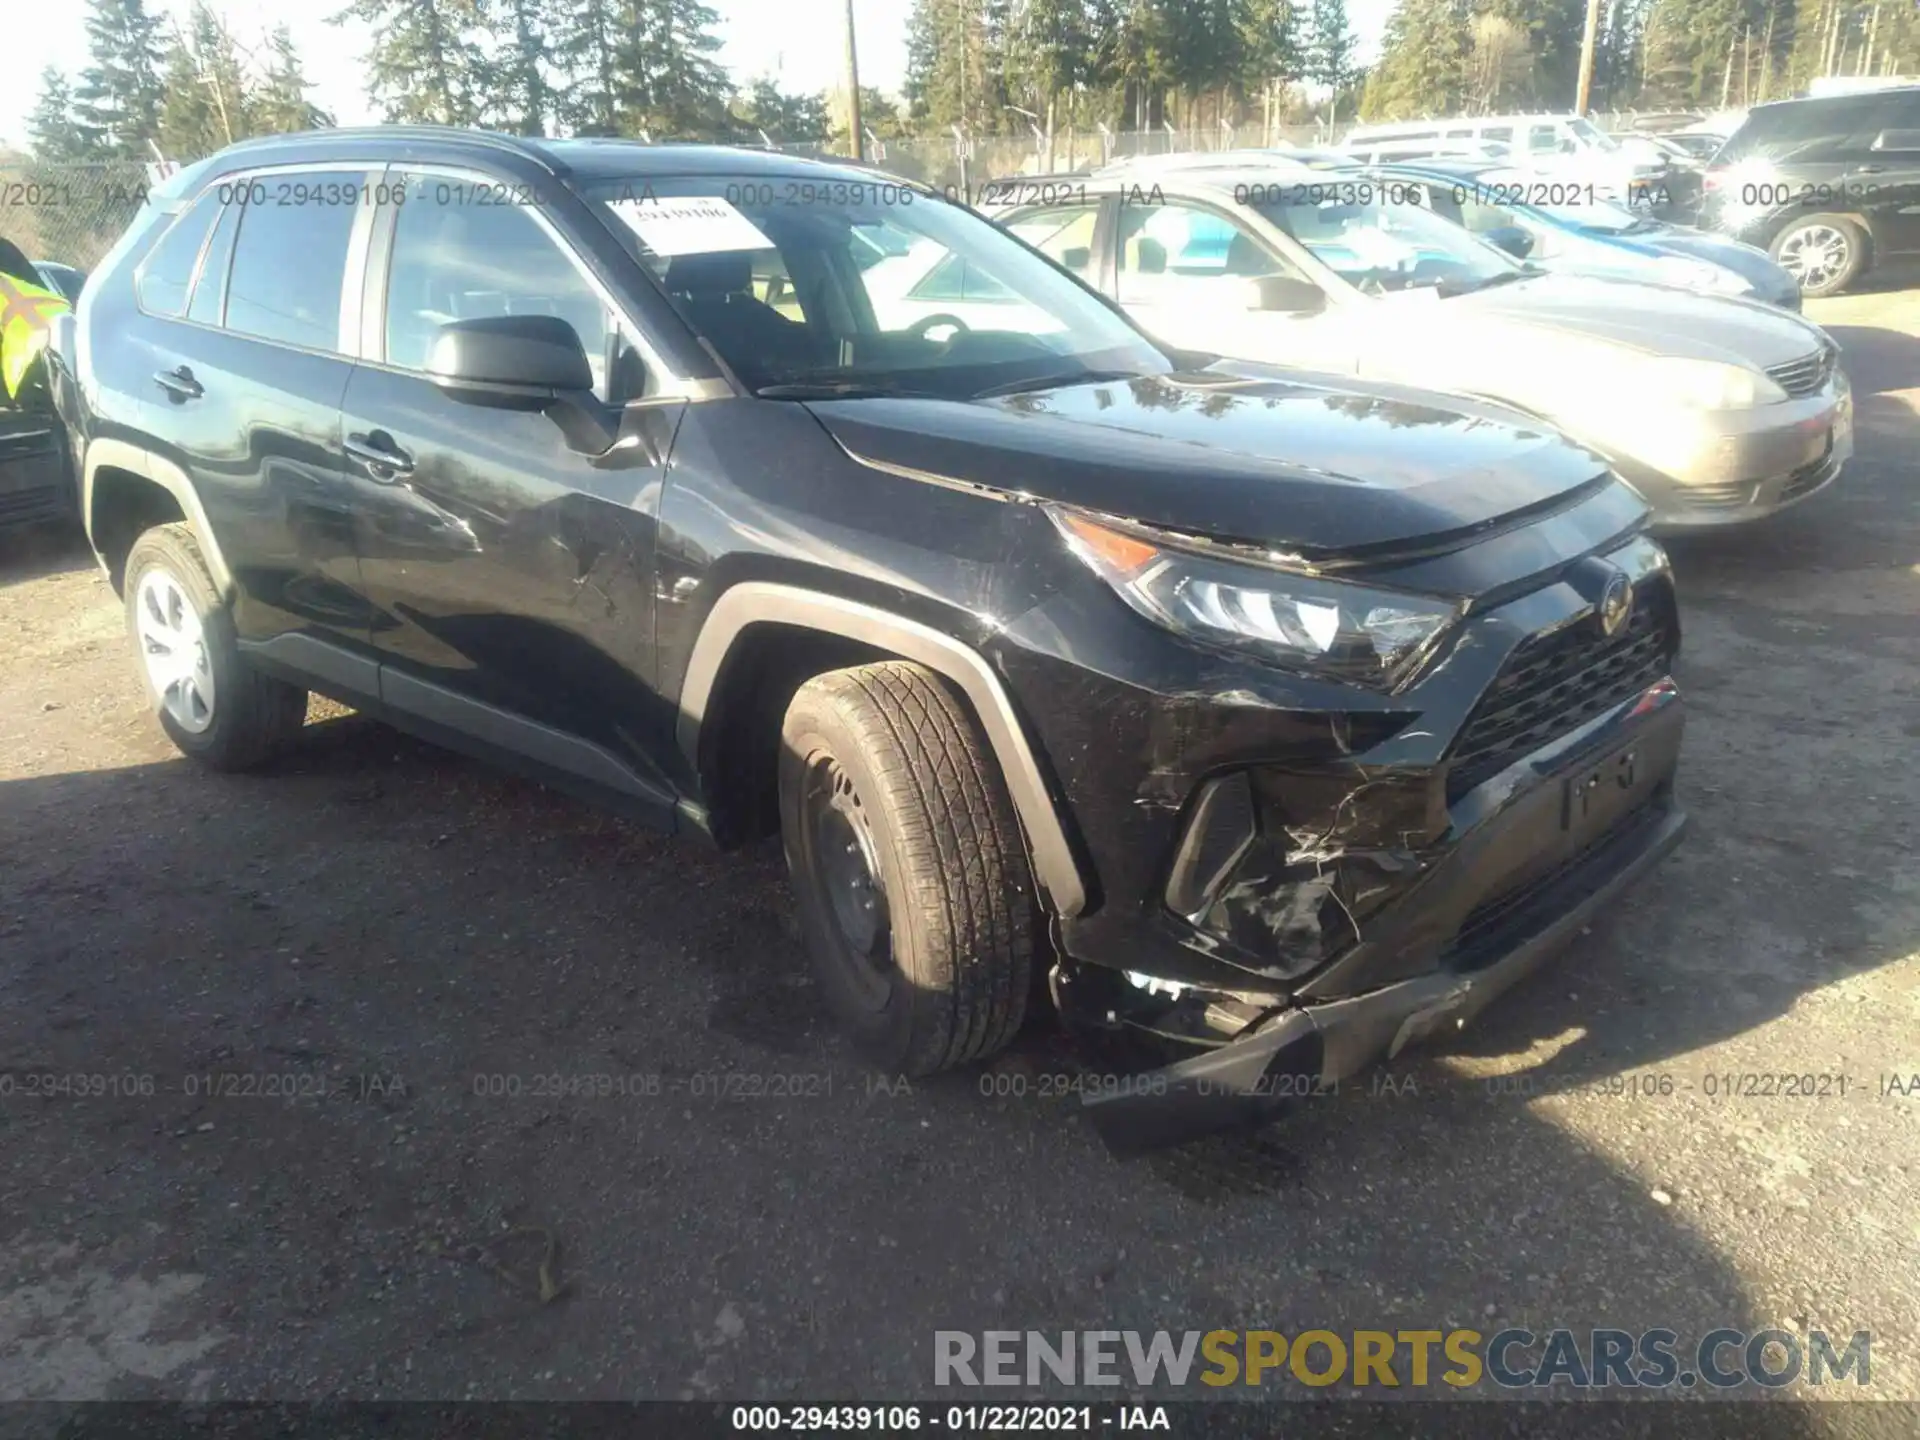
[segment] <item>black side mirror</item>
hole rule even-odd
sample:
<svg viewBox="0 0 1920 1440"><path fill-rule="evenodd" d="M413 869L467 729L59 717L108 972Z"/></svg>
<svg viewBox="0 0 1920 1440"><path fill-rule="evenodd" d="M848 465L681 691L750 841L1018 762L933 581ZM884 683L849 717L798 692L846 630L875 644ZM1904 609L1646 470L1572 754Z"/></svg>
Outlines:
<svg viewBox="0 0 1920 1440"><path fill-rule="evenodd" d="M1517 259L1525 259L1530 255L1534 247L1533 237L1521 227L1508 225L1497 227L1483 234L1482 238Z"/></svg>
<svg viewBox="0 0 1920 1440"><path fill-rule="evenodd" d="M542 400L560 392L592 390L592 370L578 334L570 324L554 316L508 315L455 322L438 328L430 350L427 369L442 386L498 396L501 403Z"/></svg>
<svg viewBox="0 0 1920 1440"><path fill-rule="evenodd" d="M1067 248L1061 253L1060 262L1065 268L1075 271L1084 271L1090 263L1091 253L1090 247L1080 246Z"/></svg>
<svg viewBox="0 0 1920 1440"><path fill-rule="evenodd" d="M593 395L594 374L575 327L555 316L509 315L454 322L436 330L426 367L438 385L457 401L495 408L544 411L560 427L569 447L583 454L603 455L617 439L616 417Z"/></svg>
<svg viewBox="0 0 1920 1440"><path fill-rule="evenodd" d="M1254 282L1257 298L1257 309L1262 312L1278 312L1300 314L1313 314L1325 309L1326 298L1323 290L1310 282L1283 275L1259 276Z"/></svg>

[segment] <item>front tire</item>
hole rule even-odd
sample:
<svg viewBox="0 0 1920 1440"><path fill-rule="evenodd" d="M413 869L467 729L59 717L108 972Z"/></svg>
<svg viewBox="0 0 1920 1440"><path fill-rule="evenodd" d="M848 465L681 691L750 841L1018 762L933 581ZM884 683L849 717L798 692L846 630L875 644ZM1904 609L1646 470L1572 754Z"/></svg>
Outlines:
<svg viewBox="0 0 1920 1440"><path fill-rule="evenodd" d="M920 1077L983 1058L1006 1046L1021 1026L1031 988L1034 908L1028 861L1005 784L971 717L947 685L924 666L890 661L816 675L796 692L783 723L779 783L783 839L804 936L826 1002L867 1059L891 1072Z"/></svg>
<svg viewBox="0 0 1920 1440"><path fill-rule="evenodd" d="M295 736L305 723L307 691L255 671L238 651L230 615L220 599L194 533L186 524L174 523L148 530L135 542L126 559L124 588L129 630L147 693L169 738L182 753L216 770L237 771L259 766Z"/></svg>
<svg viewBox="0 0 1920 1440"><path fill-rule="evenodd" d="M1804 298L1819 298L1839 293L1852 284L1866 266L1868 255L1868 237L1856 222L1844 216L1818 214L1797 218L1775 236L1769 248L1773 259L1794 276Z"/></svg>

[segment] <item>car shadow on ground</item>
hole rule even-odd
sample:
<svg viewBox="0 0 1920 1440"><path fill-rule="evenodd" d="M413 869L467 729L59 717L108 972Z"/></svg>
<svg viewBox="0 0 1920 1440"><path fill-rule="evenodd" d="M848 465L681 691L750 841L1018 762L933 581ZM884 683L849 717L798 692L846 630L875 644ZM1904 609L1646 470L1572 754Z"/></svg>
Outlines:
<svg viewBox="0 0 1920 1440"><path fill-rule="evenodd" d="M728 858L649 833L352 716L319 724L267 775L223 778L179 761L0 783L0 853L13 857L0 916L0 1051L7 1075L152 1076L151 1093L0 1105L0 1144L13 1161L0 1253L52 1237L94 1263L177 1277L181 1304L152 1318L169 1340L195 1335L200 1391L216 1398L397 1397L864 1396L926 1393L934 1329L1527 1327L1761 1328L1736 1272L1680 1210L1649 1200L1648 1184L1508 1093L1403 1062L1389 1091L1362 1081L1259 1136L1210 1141L1130 1166L1109 1158L1074 1112L1083 1057L1044 1025L989 1068L905 1085L850 1063L808 983L776 847ZM1749 1012L1660 993L1663 937L1687 880L1649 898L1646 926L1591 943L1576 1004L1565 967L1507 999L1505 1047L1538 1021L1594 1027L1589 1072L1648 1066L1725 1032ZM535 1291L540 1246L495 1261L489 1246L511 1225L559 1236L569 1293L544 1306ZM129 1398L178 1394L185 1377L154 1366L106 1387ZM36 1335L86 1347L87 1306L38 1318ZM1814 965L1782 979L1769 1011L1833 976ZM11 1399L60 1379L28 1363ZM720 1340L730 1322L763 1338L749 1350Z"/></svg>
<svg viewBox="0 0 1920 1440"><path fill-rule="evenodd" d="M84 535L76 524L60 523L39 525L11 530L0 530L0 589L52 575L85 569L95 564Z"/></svg>

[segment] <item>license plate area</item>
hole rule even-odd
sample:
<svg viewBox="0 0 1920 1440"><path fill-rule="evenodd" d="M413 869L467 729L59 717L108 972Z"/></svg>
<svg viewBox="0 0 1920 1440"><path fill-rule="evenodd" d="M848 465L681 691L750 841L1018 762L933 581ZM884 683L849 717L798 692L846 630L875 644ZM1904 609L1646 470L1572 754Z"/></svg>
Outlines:
<svg viewBox="0 0 1920 1440"><path fill-rule="evenodd" d="M1639 743L1629 743L1588 764L1563 783L1562 828L1578 845L1605 833L1627 814L1637 808L1657 783L1657 771Z"/></svg>

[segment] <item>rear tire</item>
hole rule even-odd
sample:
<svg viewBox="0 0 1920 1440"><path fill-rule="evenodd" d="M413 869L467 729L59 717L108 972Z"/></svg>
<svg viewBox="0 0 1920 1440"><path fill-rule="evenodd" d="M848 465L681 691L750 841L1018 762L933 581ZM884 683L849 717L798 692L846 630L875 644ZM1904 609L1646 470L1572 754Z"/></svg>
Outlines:
<svg viewBox="0 0 1920 1440"><path fill-rule="evenodd" d="M826 1003L866 1057L891 1072L920 1077L983 1058L1005 1047L1021 1026L1030 994L1035 911L1027 857L1006 786L970 715L947 685L923 666L891 660L815 676L797 691L783 721L779 784L783 839L804 936Z"/></svg>
<svg viewBox="0 0 1920 1440"><path fill-rule="evenodd" d="M136 540L127 557L124 583L129 631L147 693L169 738L184 755L219 771L241 771L260 765L296 736L304 725L308 696L305 690L255 671L238 651L231 618L217 591L193 530L181 522L150 528Z"/></svg>
<svg viewBox="0 0 1920 1440"><path fill-rule="evenodd" d="M1858 224L1845 216L1817 214L1797 218L1774 237L1768 249L1773 259L1794 276L1805 298L1819 298L1842 292L1857 279L1867 265L1869 246L1867 236Z"/></svg>

